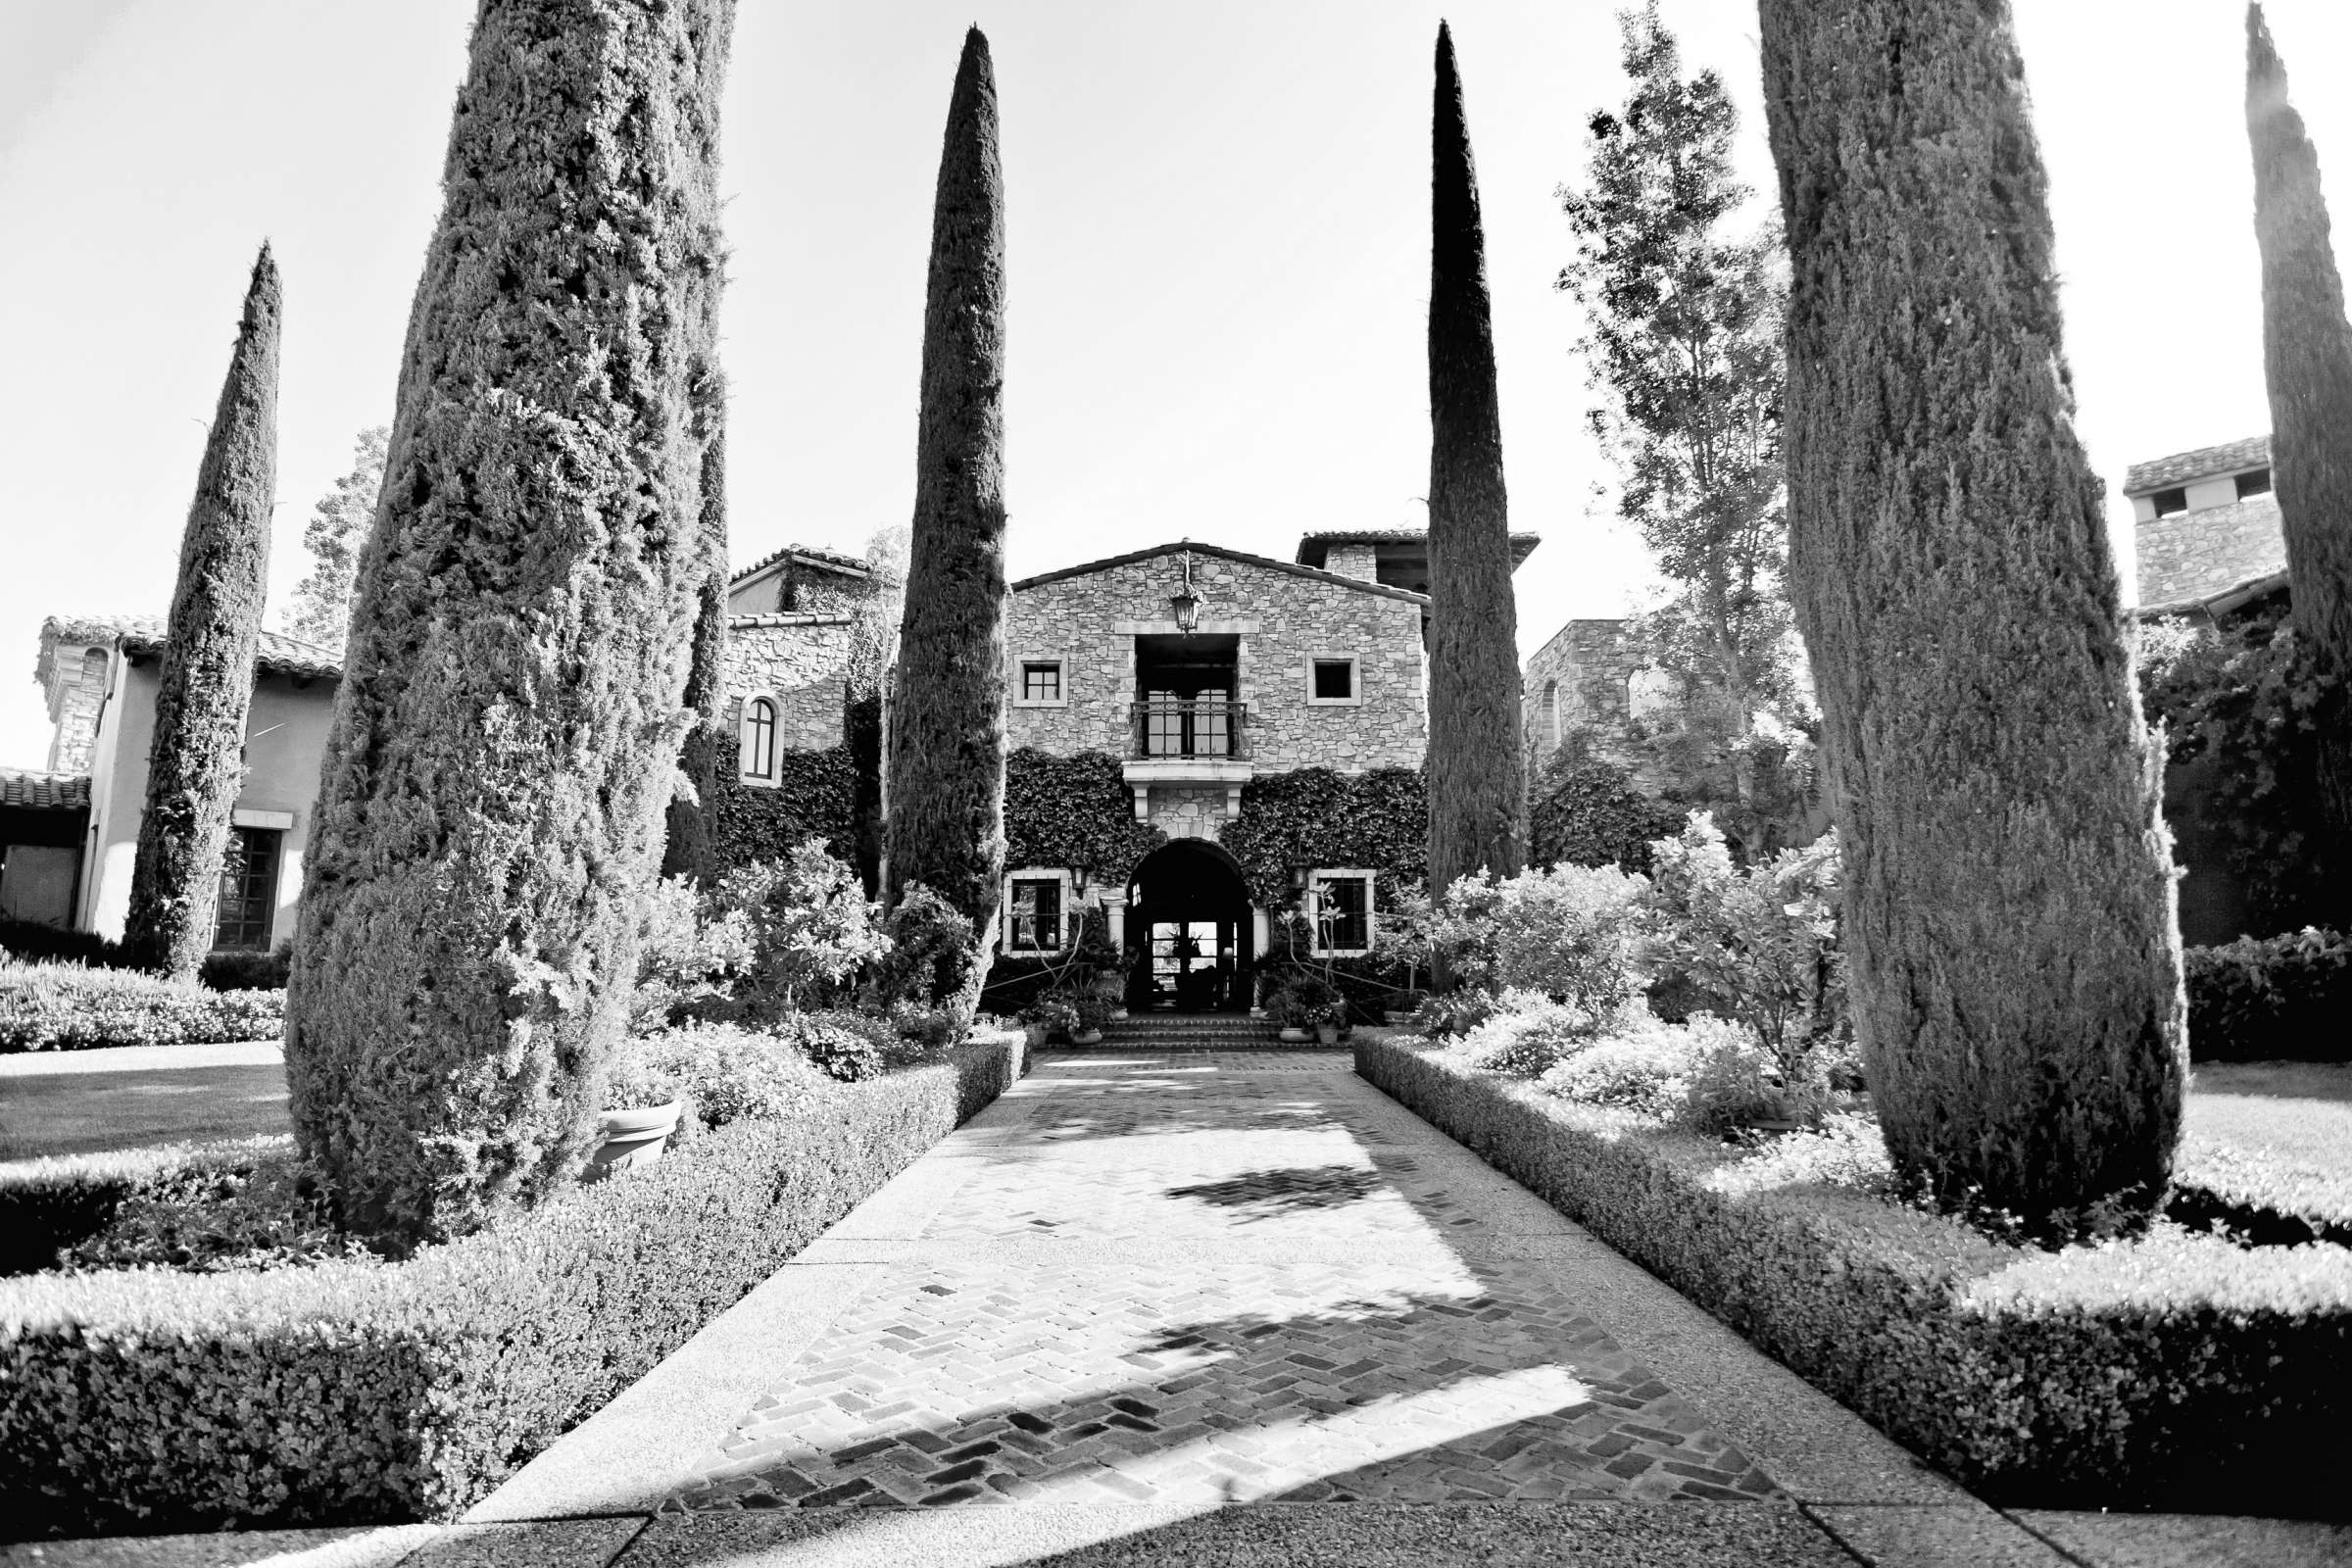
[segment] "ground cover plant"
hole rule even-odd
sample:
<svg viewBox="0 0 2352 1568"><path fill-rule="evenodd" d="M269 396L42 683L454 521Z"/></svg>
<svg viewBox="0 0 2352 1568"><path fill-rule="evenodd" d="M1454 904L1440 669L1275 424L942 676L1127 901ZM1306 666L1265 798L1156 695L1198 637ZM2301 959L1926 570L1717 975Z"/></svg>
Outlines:
<svg viewBox="0 0 2352 1568"><path fill-rule="evenodd" d="M284 993L280 990L214 991L128 969L88 968L76 963L27 962L0 957L0 1053L254 1041L278 1038L283 1028Z"/></svg>
<svg viewBox="0 0 2352 1568"><path fill-rule="evenodd" d="M708 1025L652 1036L632 1047L675 1079L697 1110L686 1145L652 1166L568 1192L466 1238L392 1260L322 1224L318 1196L285 1140L44 1163L0 1175L0 1226L13 1267L49 1270L0 1282L0 1443L12 1458L0 1480L0 1512L28 1534L89 1533L449 1517L468 1506L546 1444L604 1403L1008 1083L1020 1069L1018 1037L986 1034L920 1065L849 1084L816 1071L797 1050Z"/></svg>

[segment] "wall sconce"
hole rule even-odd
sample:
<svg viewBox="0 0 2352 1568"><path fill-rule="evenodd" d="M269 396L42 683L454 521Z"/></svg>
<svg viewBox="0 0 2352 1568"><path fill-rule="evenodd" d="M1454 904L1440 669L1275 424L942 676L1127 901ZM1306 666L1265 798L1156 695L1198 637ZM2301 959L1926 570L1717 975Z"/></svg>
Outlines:
<svg viewBox="0 0 2352 1568"><path fill-rule="evenodd" d="M1170 603L1180 633L1188 636L1196 632L1201 600L1195 591L1192 579L1192 559L1188 550L1182 558L1183 583L1179 591L1171 597Z"/></svg>
<svg viewBox="0 0 2352 1568"><path fill-rule="evenodd" d="M1289 869L1290 886L1296 891L1301 891L1306 887L1307 869L1304 865L1291 865Z"/></svg>
<svg viewBox="0 0 2352 1568"><path fill-rule="evenodd" d="M1082 898L1087 891L1089 880L1089 868L1082 863L1071 868L1074 892Z"/></svg>

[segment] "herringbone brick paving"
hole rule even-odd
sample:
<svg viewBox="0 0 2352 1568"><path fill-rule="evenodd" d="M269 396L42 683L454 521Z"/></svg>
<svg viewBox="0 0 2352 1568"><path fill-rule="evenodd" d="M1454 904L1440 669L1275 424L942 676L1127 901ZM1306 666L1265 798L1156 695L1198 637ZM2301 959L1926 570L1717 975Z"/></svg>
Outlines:
<svg viewBox="0 0 2352 1568"><path fill-rule="evenodd" d="M1544 1273L1483 1250L1494 1216L1375 1125L1381 1118L1342 1082L1348 1061L1142 1053L1047 1058L993 1114L930 1157L956 1161L964 1176L920 1225L907 1255L833 1321L669 1501L670 1509L999 1504L1019 1501L1151 1502L1752 1499L1778 1495L1772 1480L1625 1351ZM1089 1245L1159 1240L1183 1254L1143 1267L1093 1260ZM1013 1237L1067 1243L1009 1261L966 1246L925 1257L921 1245ZM1104 1160L1102 1140L1132 1140L1137 1161Z"/></svg>

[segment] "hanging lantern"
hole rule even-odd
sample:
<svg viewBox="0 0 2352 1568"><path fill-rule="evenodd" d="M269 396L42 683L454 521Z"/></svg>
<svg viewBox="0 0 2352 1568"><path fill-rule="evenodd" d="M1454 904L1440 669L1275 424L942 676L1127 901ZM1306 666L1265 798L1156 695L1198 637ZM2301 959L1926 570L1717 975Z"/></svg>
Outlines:
<svg viewBox="0 0 2352 1568"><path fill-rule="evenodd" d="M1189 636L1197 630L1201 600L1195 591L1192 580L1192 559L1188 551L1182 558L1183 571L1183 582L1178 592L1171 597L1170 603L1180 633Z"/></svg>

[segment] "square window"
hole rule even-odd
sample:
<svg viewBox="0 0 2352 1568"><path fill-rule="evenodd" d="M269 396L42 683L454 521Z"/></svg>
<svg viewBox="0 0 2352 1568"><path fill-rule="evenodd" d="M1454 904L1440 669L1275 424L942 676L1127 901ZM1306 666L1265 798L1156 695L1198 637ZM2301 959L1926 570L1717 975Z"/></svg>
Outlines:
<svg viewBox="0 0 2352 1568"><path fill-rule="evenodd" d="M1348 658L1317 658L1311 663L1311 691L1313 699L1320 702L1347 702L1355 699L1355 661Z"/></svg>
<svg viewBox="0 0 2352 1568"><path fill-rule="evenodd" d="M2155 492L2152 500L2156 515L2160 517L2184 513L2187 509L2187 503L2185 486Z"/></svg>
<svg viewBox="0 0 2352 1568"><path fill-rule="evenodd" d="M1057 951L1061 944L1061 884L1057 878L1015 878L1011 884L1010 912L1005 948L1008 953L1041 953Z"/></svg>
<svg viewBox="0 0 2352 1568"><path fill-rule="evenodd" d="M2242 500L2255 496L2270 493L2273 488L2271 470L2267 467L2235 475L2235 492L2237 499Z"/></svg>
<svg viewBox="0 0 2352 1568"><path fill-rule="evenodd" d="M1019 701L1024 704L1039 705L1060 705L1063 701L1063 662L1058 660L1047 661L1023 661L1020 666Z"/></svg>

